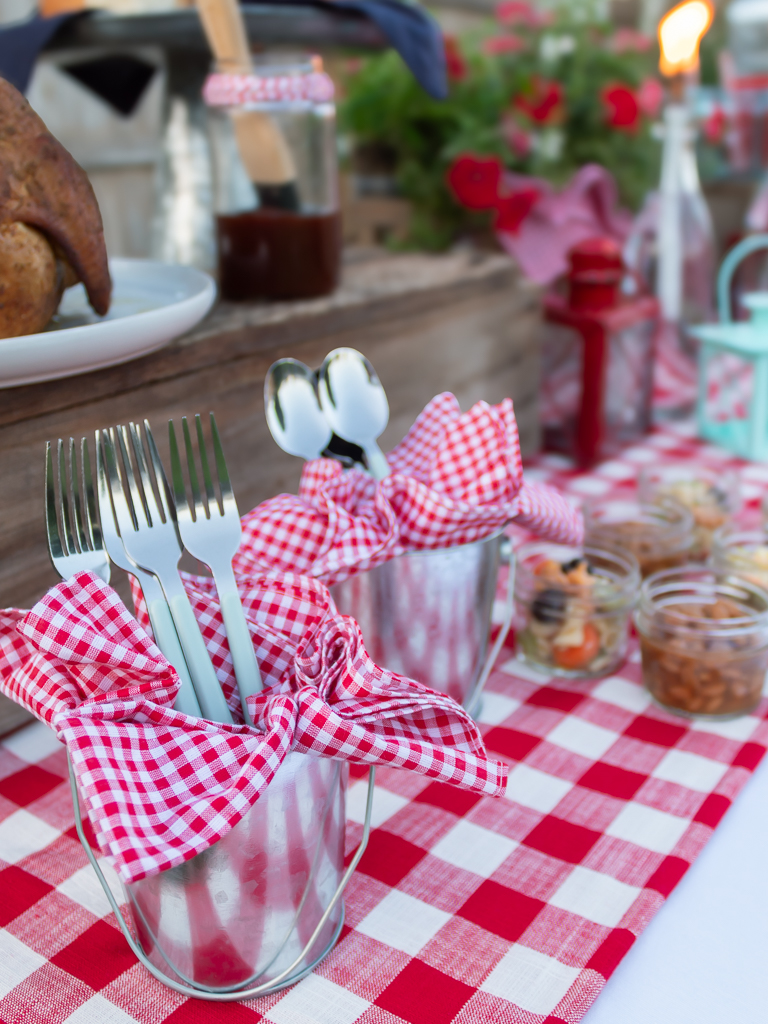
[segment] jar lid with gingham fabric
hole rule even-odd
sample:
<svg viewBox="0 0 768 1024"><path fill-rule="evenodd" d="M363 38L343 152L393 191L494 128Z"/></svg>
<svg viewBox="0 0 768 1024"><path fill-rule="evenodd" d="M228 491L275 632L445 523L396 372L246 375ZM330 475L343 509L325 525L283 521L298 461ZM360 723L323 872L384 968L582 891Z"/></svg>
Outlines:
<svg viewBox="0 0 768 1024"><path fill-rule="evenodd" d="M333 81L325 72L315 70L306 74L294 75L268 75L215 72L208 76L203 89L203 97L206 104L215 107L235 107L249 104L283 102L309 102L317 105L333 101L335 91Z"/></svg>

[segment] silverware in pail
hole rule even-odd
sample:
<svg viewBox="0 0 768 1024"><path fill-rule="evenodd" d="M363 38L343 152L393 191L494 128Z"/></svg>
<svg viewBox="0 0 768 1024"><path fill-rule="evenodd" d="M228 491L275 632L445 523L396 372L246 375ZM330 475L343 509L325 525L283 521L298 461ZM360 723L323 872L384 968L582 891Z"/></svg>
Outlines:
<svg viewBox="0 0 768 1024"><path fill-rule="evenodd" d="M282 989L306 975L333 947L342 928L344 913L341 895L368 842L374 771L371 767L363 839L348 867L344 868L345 808L349 766L343 762L290 752L261 798L230 832L211 847L182 864L145 879L124 886L133 933L128 928L85 837L74 774L70 768L77 832L126 938L137 957L156 978L177 991L196 998L221 1001L242 1000Z"/></svg>
<svg viewBox="0 0 768 1024"><path fill-rule="evenodd" d="M354 618L359 624L368 653L376 664L451 696L472 714L478 710L483 686L507 636L512 621L514 569L509 539L498 533L484 540L443 549L406 553L330 588L339 611ZM510 565L503 622L492 649L488 651L499 566L502 562Z"/></svg>

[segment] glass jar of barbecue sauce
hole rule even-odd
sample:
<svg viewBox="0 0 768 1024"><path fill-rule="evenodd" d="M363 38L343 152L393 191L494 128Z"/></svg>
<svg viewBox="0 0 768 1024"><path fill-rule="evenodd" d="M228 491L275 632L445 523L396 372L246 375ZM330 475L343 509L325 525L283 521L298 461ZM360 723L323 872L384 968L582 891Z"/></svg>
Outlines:
<svg viewBox="0 0 768 1024"><path fill-rule="evenodd" d="M318 297L333 292L339 281L341 240L336 149L334 90L332 80L323 72L320 58L283 60L255 57L250 74L215 71L205 82L204 98L208 107L213 167L213 202L216 224L220 297L234 302L261 299L283 300Z"/></svg>

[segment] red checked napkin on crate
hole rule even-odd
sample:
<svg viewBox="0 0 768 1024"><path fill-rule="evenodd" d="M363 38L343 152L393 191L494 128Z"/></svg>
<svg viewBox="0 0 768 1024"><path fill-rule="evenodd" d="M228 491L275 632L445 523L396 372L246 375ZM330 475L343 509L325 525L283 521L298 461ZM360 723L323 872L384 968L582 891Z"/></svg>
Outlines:
<svg viewBox="0 0 768 1024"><path fill-rule="evenodd" d="M419 416L403 441L387 455L392 475L379 482L359 469L344 470L335 460L319 459L306 463L298 496L283 494L264 502L243 518L244 539L234 565L243 573L268 570L295 571L320 578L328 586L408 551L443 548L483 539L503 528L511 520L550 540L579 544L584 532L580 513L551 487L524 483L516 420L510 398L494 407L480 401L464 415L452 393L436 395Z"/></svg>
<svg viewBox="0 0 768 1024"><path fill-rule="evenodd" d="M377 667L366 654L356 622L337 614L324 585L295 575L244 581L241 591L265 688L248 702L256 726L215 724L172 710L180 680L147 633L128 613L117 594L92 573L81 573L52 589L30 612L0 611L0 689L50 725L67 746L99 846L129 883L184 862L224 836L259 799L290 749L360 763L386 764L412 770L478 793L500 796L506 780L506 766L488 760L475 722L453 700ZM230 657L211 581L194 578L187 589L230 707L239 718Z"/></svg>

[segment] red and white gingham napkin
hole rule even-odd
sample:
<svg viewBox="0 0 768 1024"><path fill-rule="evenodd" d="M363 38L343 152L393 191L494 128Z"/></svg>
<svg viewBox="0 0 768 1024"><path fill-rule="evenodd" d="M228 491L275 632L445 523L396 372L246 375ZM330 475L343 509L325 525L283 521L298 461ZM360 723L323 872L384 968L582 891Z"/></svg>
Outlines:
<svg viewBox="0 0 768 1024"><path fill-rule="evenodd" d="M384 764L406 768L480 794L501 795L506 779L506 767L487 759L478 729L464 710L448 697L377 667L366 654L356 622L338 615L325 587L313 580L297 576L239 581L265 689L248 703L256 726L216 724L172 710L180 680L141 625L131 617L115 592L92 573L81 573L52 589L28 614L13 609L0 612L0 689L48 724L67 745L98 844L129 883L183 862L216 842L236 824L264 792L289 750L366 764ZM211 580L192 579L187 589L229 704L239 718L231 661Z"/></svg>
<svg viewBox="0 0 768 1024"><path fill-rule="evenodd" d="M517 428L511 398L494 407L480 401L464 415L452 393L436 395L419 416L405 438L387 457L392 474L380 482L358 469L344 470L335 460L321 459L306 463L298 496L283 494L264 502L243 518L244 539L234 565L241 571L294 571L320 578L328 586L408 551L441 548L482 540L501 529L511 520L550 540L578 544L584 535L580 512L549 486L524 483Z"/></svg>

